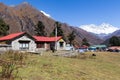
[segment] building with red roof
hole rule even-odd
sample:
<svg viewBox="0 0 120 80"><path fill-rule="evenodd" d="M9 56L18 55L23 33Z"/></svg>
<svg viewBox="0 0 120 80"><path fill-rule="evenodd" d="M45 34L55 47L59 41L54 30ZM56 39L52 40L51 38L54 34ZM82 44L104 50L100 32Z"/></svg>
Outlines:
<svg viewBox="0 0 120 80"><path fill-rule="evenodd" d="M56 48L57 45L57 50L62 50L62 49L65 49L64 47L65 47L65 44L66 44L65 41L62 38L61 36L58 36L58 37L44 37L44 36L33 36L36 39L37 48L45 49L45 50L49 50L51 46L54 46ZM55 43L57 44L55 45ZM57 43L56 42L57 42Z"/></svg>
<svg viewBox="0 0 120 80"><path fill-rule="evenodd" d="M9 50L20 50L31 51L35 51L36 47L36 45L34 37L33 37L30 35L24 32L18 32L20 33L16 33L10 34L6 36L1 37L0 40L0 50L4 51Z"/></svg>
<svg viewBox="0 0 120 80"><path fill-rule="evenodd" d="M63 40L61 36L55 37L50 37L36 36L32 36L30 35L25 32L18 32L20 33L16 33L10 34L6 36L0 37L0 50L6 50L10 49L15 50L20 50L31 51L42 50L40 49L45 50L49 50L51 46L51 44L58 50L64 50L66 45L65 41Z"/></svg>
<svg viewBox="0 0 120 80"><path fill-rule="evenodd" d="M10 34L6 36L0 38L0 41L4 41L9 40L16 38L16 37L24 34L26 32L19 32L21 33L16 33Z"/></svg>
<svg viewBox="0 0 120 80"><path fill-rule="evenodd" d="M56 37L50 37L38 36L32 36L37 40L35 41L42 42L54 42L59 40L63 37L60 36Z"/></svg>
<svg viewBox="0 0 120 80"><path fill-rule="evenodd" d="M110 46L112 47L108 47L107 51L114 52L120 52L120 46Z"/></svg>

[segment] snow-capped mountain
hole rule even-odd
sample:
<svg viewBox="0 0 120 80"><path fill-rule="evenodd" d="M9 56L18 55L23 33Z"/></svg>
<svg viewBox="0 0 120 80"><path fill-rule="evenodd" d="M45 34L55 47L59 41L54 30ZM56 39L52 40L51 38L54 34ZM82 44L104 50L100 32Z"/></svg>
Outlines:
<svg viewBox="0 0 120 80"><path fill-rule="evenodd" d="M107 23L103 23L100 25L91 24L89 25L82 25L79 27L89 32L91 32L97 34L107 34L105 35L112 33L117 30L119 30L119 28L113 26Z"/></svg>

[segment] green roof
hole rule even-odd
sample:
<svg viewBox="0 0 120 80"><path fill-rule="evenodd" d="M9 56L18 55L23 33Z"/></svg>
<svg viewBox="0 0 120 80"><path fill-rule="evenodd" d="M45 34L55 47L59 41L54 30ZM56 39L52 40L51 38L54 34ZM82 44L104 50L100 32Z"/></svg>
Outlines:
<svg viewBox="0 0 120 80"><path fill-rule="evenodd" d="M108 46L105 45L93 45L89 47L91 48L95 47L98 48L96 47L100 48L104 48Z"/></svg>

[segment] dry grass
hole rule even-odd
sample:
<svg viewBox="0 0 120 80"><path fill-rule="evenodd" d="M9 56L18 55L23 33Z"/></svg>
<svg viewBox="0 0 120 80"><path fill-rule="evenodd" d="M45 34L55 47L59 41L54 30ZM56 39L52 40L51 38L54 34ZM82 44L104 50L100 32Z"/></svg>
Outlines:
<svg viewBox="0 0 120 80"><path fill-rule="evenodd" d="M28 60L28 64L25 68L20 70L21 72L21 74L19 75L23 76L23 80L25 79L30 80L114 80L119 80L120 78L119 73L120 75L120 54L118 53L106 53L100 52L94 53L97 55L96 58L88 58L84 59L78 58L69 58L61 57L51 56L52 53L46 52L43 56L35 55L30 55ZM86 56L89 56L93 53L86 53ZM46 54L48 55L45 55Z"/></svg>
<svg viewBox="0 0 120 80"><path fill-rule="evenodd" d="M116 53L102 52L98 52L94 53L97 56L94 58L90 58L91 54L94 54L91 52L89 52L85 53L86 57L85 59L80 57L74 58L69 58L56 56L52 56L53 53L49 52L44 52L42 56L33 54L27 56L29 57L26 60L27 63L26 64L23 68L19 68L19 73L18 75L24 80L119 80L120 78L120 53Z"/></svg>

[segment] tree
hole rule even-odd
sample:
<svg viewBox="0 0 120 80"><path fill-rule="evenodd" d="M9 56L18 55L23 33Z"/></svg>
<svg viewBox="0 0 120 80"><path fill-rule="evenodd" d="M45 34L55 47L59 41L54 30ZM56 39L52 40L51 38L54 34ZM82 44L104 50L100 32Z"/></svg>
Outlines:
<svg viewBox="0 0 120 80"><path fill-rule="evenodd" d="M120 46L120 41L119 37L115 36L114 36L110 38L109 43L111 46Z"/></svg>
<svg viewBox="0 0 120 80"><path fill-rule="evenodd" d="M10 26L6 24L2 18L0 18L0 35L3 36L7 35L8 33L9 27Z"/></svg>
<svg viewBox="0 0 120 80"><path fill-rule="evenodd" d="M74 31L71 31L73 32L68 35L68 39L70 43L71 46L73 41L74 41L75 37Z"/></svg>
<svg viewBox="0 0 120 80"><path fill-rule="evenodd" d="M38 21L37 26L35 28L36 35L41 36L46 36L47 35L45 31L45 27L43 23L40 21Z"/></svg>
<svg viewBox="0 0 120 80"><path fill-rule="evenodd" d="M57 29L57 36L62 36L63 37L64 36L63 31L61 28L61 22L60 24L57 20L55 23L55 27L53 31L50 36L56 36L56 27Z"/></svg>
<svg viewBox="0 0 120 80"><path fill-rule="evenodd" d="M85 37L82 41L82 45L90 46L90 44L89 44L87 39Z"/></svg>

